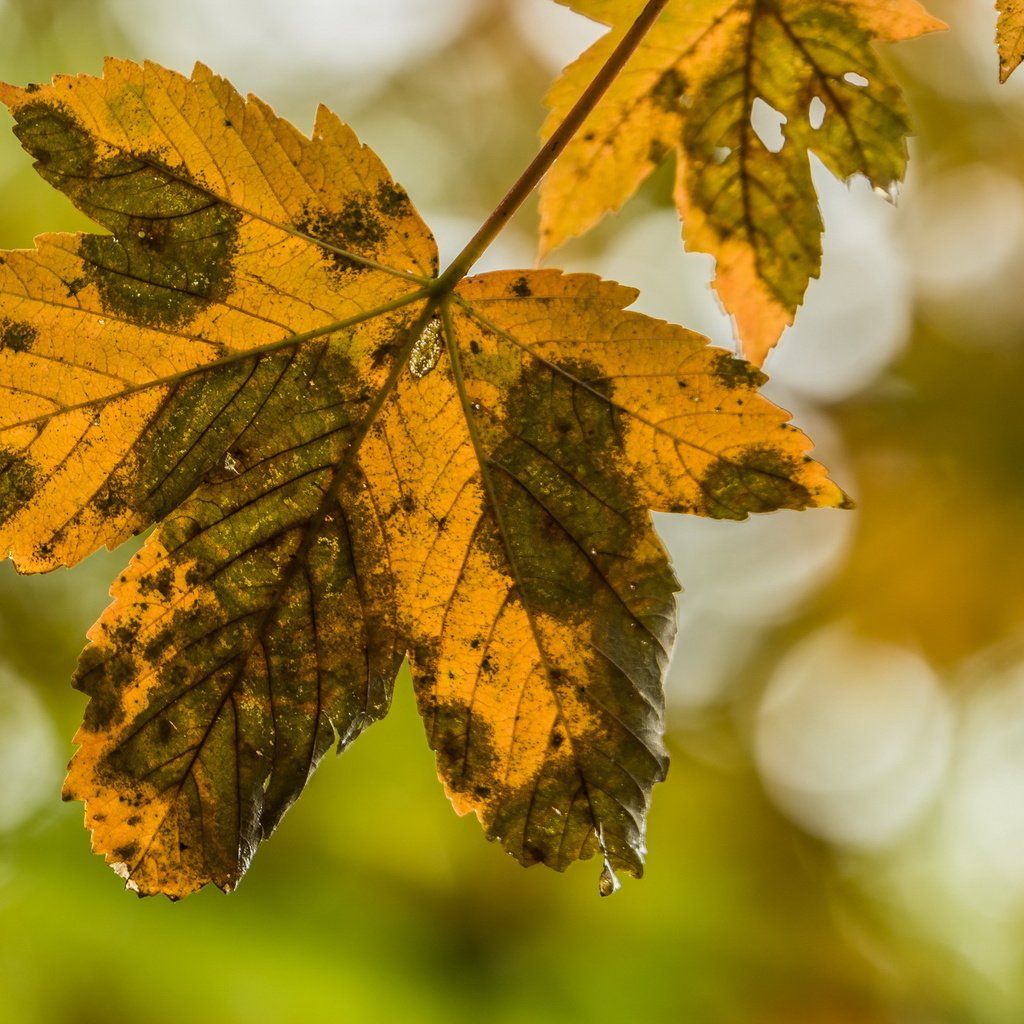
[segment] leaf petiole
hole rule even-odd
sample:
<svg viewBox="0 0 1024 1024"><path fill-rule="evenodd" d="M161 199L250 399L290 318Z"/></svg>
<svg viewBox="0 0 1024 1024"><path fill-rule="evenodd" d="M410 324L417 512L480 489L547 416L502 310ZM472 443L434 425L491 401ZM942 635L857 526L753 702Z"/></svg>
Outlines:
<svg viewBox="0 0 1024 1024"><path fill-rule="evenodd" d="M644 8L561 123L542 146L534 158L472 238L438 278L432 290L437 294L449 294L475 264L526 199L530 195L587 118L639 45L667 4L669 0L648 0Z"/></svg>

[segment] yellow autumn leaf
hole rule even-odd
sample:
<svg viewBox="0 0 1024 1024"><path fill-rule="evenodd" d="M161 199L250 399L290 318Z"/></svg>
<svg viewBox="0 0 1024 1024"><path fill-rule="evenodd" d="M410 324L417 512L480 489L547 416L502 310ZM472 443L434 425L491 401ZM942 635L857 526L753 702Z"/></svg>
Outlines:
<svg viewBox="0 0 1024 1024"><path fill-rule="evenodd" d="M878 189L888 191L904 176L908 117L900 91L875 53L873 42L903 40L944 27L914 0L788 0L770 4L724 0L670 0L659 19L541 185L541 255L584 232L625 202L670 152L676 155L675 197L687 249L711 254L716 260L715 288L725 308L734 318L744 355L759 365L794 317L810 279L820 270L822 224L808 158L812 151L841 179L862 173ZM642 8L642 0L558 0L578 12L611 27L610 31L567 68L549 92L545 138L553 131ZM758 100L782 122L782 145L763 139L755 124Z"/></svg>
<svg viewBox="0 0 1024 1024"><path fill-rule="evenodd" d="M594 277L547 271L494 272L443 287L430 233L378 159L322 107L310 139L200 65L189 79L151 64L108 61L103 77L58 77L51 85L0 89L39 171L111 234L40 236L34 249L0 254L0 542L22 571L46 571L156 525L112 590L114 600L90 632L75 684L90 696L64 795L84 801L94 846L135 891L181 897L210 882L230 890L331 745L345 746L388 710L397 669L406 656L440 775L458 812L472 812L518 861L557 867L599 854L605 891L618 870L641 874L650 788L665 775L662 678L674 630L674 576L650 522L649 508L739 519L751 512L846 503L786 414L757 394L763 375L686 330L624 310L637 293Z"/></svg>
<svg viewBox="0 0 1024 1024"><path fill-rule="evenodd" d="M996 40L999 56L999 67L1000 81L1004 83L1024 58L1024 2L1020 0L995 0L998 14Z"/></svg>

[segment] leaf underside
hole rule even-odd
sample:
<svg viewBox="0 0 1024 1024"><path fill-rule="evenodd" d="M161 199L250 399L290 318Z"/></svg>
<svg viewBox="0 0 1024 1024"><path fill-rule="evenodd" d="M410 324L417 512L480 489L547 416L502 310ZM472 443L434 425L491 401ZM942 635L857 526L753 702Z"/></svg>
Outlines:
<svg viewBox="0 0 1024 1024"><path fill-rule="evenodd" d="M759 365L793 319L810 279L819 276L822 222L808 162L811 151L840 179L861 173L877 188L887 191L905 174L908 115L900 90L874 51L873 42L902 40L944 27L913 0L671 0L656 24L541 185L541 255L590 229L608 213L621 207L653 170L672 152L676 156L675 202L683 224L686 249L711 254L716 262L715 290L734 319L745 357ZM541 133L549 137L639 12L643 0L558 0L612 29L564 71L547 96L550 114ZM752 124L757 99L768 105L782 120L783 145L769 147Z"/></svg>
<svg viewBox="0 0 1024 1024"><path fill-rule="evenodd" d="M330 111L319 109L311 139L200 65L189 79L151 64L108 61L103 77L57 77L51 86L0 87L38 171L109 233L39 236L34 249L0 253L0 545L21 572L47 571L155 526L112 590L113 601L90 632L74 684L90 696L64 796L85 801L94 846L135 891L181 897L210 882L230 890L331 745L343 747L388 710L398 666L409 658L419 708L449 797L520 861L559 868L596 853L610 870L641 874L650 789L665 773L662 679L673 636L675 579L650 520L649 508L739 519L751 512L846 503L785 413L757 395L763 376L687 330L623 310L637 293L591 276L516 270L465 279L452 294L431 297L437 255L430 233L381 163Z"/></svg>

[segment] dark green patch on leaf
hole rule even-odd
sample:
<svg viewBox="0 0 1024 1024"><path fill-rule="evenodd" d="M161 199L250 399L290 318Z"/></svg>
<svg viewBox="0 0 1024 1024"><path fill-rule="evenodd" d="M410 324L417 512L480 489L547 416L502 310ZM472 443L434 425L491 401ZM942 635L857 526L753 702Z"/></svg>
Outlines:
<svg viewBox="0 0 1024 1024"><path fill-rule="evenodd" d="M496 555L502 562L509 558L519 572L525 599L533 608L559 617L590 617L602 587L607 552L626 553L633 548L638 507L642 505L628 479L613 470L623 451L622 426L612 405L583 382L602 377L596 366L562 363L560 371L535 363L508 392L504 417L509 429L492 454L491 485L506 528Z"/></svg>
<svg viewBox="0 0 1024 1024"><path fill-rule="evenodd" d="M411 204L408 196L404 189L391 181L383 181L378 185L375 196L377 207L384 216L391 218L398 218L406 216L411 212Z"/></svg>
<svg viewBox="0 0 1024 1024"><path fill-rule="evenodd" d="M12 449L0 447L0 525L10 519L34 493L37 470L35 463L27 456Z"/></svg>
<svg viewBox="0 0 1024 1024"><path fill-rule="evenodd" d="M23 322L10 320L5 318L0 323L0 348L5 348L18 352L28 351L37 337L37 330L29 324Z"/></svg>
<svg viewBox="0 0 1024 1024"><path fill-rule="evenodd" d="M329 251L328 255L340 271L360 271L366 269L364 264L349 257L346 253L370 259L377 248L387 235L384 224L377 215L369 193L364 192L352 195L347 198L338 212L332 213L307 206L302 217L296 226L299 231L338 250L346 252ZM393 195L389 201L394 202Z"/></svg>
<svg viewBox="0 0 1024 1024"><path fill-rule="evenodd" d="M161 656L165 654L174 642L175 638L175 626L173 622L167 626L157 631L153 636L144 646L142 653L145 660L150 663L156 662ZM167 742L168 737L161 737L161 742Z"/></svg>
<svg viewBox="0 0 1024 1024"><path fill-rule="evenodd" d="M84 235L79 250L86 267L86 281L99 287L106 310L145 326L182 327L195 318L210 302L223 301L230 291L232 262L240 217L237 211L197 190L192 196L198 203L190 210L156 219L133 215L123 217L123 231L113 236ZM136 176L142 181L149 180L156 191L172 187L156 172L148 170Z"/></svg>
<svg viewBox="0 0 1024 1024"><path fill-rule="evenodd" d="M707 514L713 518L726 519L745 519L749 513L770 511L781 508L803 509L812 504L813 500L807 489L792 479L797 470L797 461L768 445L751 445L736 456L717 462L701 483L702 489L707 496Z"/></svg>
<svg viewBox="0 0 1024 1024"><path fill-rule="evenodd" d="M575 860L590 857L597 851L598 845L593 825L596 809L588 797L598 789L588 790L585 780L576 773L566 773L564 764L556 768L549 766L542 767L538 775L527 784L515 790L504 789L500 801L495 802L493 817L485 824L489 838L502 837L506 849L524 866L543 864L556 870L563 870ZM621 808L616 808L615 813L621 814Z"/></svg>
<svg viewBox="0 0 1024 1024"><path fill-rule="evenodd" d="M661 680L674 632L674 594L678 586L625 465L623 427L618 410L605 396L610 384L597 367L564 360L557 369L536 362L507 393L504 432L489 461L491 493L501 513L501 528L480 532L478 541L509 566L523 604L534 614L543 613L573 629L581 651L597 658L581 694L593 717L584 735L573 735L562 725L560 754L569 747L582 777L595 783L589 797L573 775L545 764L527 793L509 795L492 828L505 837L525 819L531 832L516 850L514 836L504 844L525 863L542 861L558 868L579 856L580 846L589 850L594 821L622 821L623 807L639 821L645 812L647 795L630 779L664 777L665 761L660 751ZM555 695L574 685L579 663L563 664L547 653L544 669ZM639 833L632 830L616 857L617 865L639 871ZM624 767L608 762L608 749L620 751ZM617 792L620 804L613 809L601 791ZM540 808L558 808L561 816L542 812ZM574 838L561 846L564 829ZM631 793L623 805L623 787Z"/></svg>
<svg viewBox="0 0 1024 1024"><path fill-rule="evenodd" d="M77 120L56 104L34 103L18 110L16 132L23 145L36 159L40 175L63 192L88 216L109 229L114 237L84 235L79 251L88 268L85 283L97 284L108 310L133 322L161 327L180 327L195 317L210 302L223 300L230 290L232 261L241 214L218 200L201 183L184 180L181 171L167 168L156 155L121 153L100 157L94 143Z"/></svg>
<svg viewBox="0 0 1024 1024"><path fill-rule="evenodd" d="M59 179L87 174L95 160L95 146L89 135L75 118L58 103L35 102L22 107L17 113L14 131L24 148L35 158L37 168L45 178L60 187Z"/></svg>
<svg viewBox="0 0 1024 1024"><path fill-rule="evenodd" d="M143 510L147 518L159 519L188 495L200 481L217 470L223 479L234 475L223 469L227 452L237 449L240 435L249 428L258 412L266 408L268 397L276 387L286 394L293 412L307 397L308 373L318 360L323 344L306 347L300 357L286 350L199 372L175 388L172 401L165 402L141 437L140 445L148 454L141 466L125 463L112 476L104 502L112 507L118 504ZM179 527L187 532L191 527L183 522Z"/></svg>
<svg viewBox="0 0 1024 1024"><path fill-rule="evenodd" d="M124 719L124 711L121 701L121 690L135 679L135 666L128 660L115 655L106 644L92 643L84 649L79 658L75 678L76 687L90 696L84 715L84 728L96 733L104 733Z"/></svg>
<svg viewBox="0 0 1024 1024"><path fill-rule="evenodd" d="M501 762L494 748L493 734L488 724L473 716L470 710L461 702L446 703L439 702L420 707L430 744L437 754L439 773L453 792L471 794L481 786L493 788L496 784L496 766Z"/></svg>

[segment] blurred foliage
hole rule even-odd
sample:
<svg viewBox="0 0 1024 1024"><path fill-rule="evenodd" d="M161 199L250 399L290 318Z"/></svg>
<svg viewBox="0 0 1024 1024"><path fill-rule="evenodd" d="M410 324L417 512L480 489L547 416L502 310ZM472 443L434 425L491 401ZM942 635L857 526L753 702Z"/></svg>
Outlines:
<svg viewBox="0 0 1024 1024"><path fill-rule="evenodd" d="M1024 379L1024 308L1017 283L1024 258L1024 77L997 85L993 13L983 1L929 5L954 30L904 46L895 61L918 135L909 180L866 262L891 259L909 329L856 386L816 390L782 358L806 317L833 366L856 356L886 310L848 274L826 302L830 252L840 252L854 229L827 202L822 285L767 364L777 395L821 443L821 457L860 505L852 529L814 562L812 584L781 595L816 531L770 516L762 533L755 524L660 523L687 587L670 693L673 766L651 816L648 875L609 900L598 900L595 870L524 871L481 838L475 822L453 817L437 782L405 678L393 713L338 760L324 764L240 888L230 897L205 891L177 905L120 892L117 878L89 853L79 807L58 801L83 698L67 686L86 629L104 605L104 586L131 553L99 553L74 571L20 579L0 572L0 708L14 707L20 735L37 735L39 758L10 767L16 737L0 729L0 1021L737 1021L737 1024L1007 1024L1024 1017L1024 814L1020 385ZM57 72L98 71L103 54L147 58L187 71L194 55L256 92L305 127L322 99L382 155L452 251L465 240L534 152L554 38L572 30L571 15L529 32L550 0L434 4L438 25L452 9L454 33L414 38L401 61L380 76L311 60L323 5L299 0L289 6L297 25L307 20L312 50L266 61L200 30L198 0L174 6L178 37L144 31L155 23L147 4L113 0L9 0L1 5L0 78L28 82ZM643 309L713 333L715 312L703 304L708 268L695 257L678 258L705 278L665 285L666 254L679 246L664 173L647 184L638 202L559 256L559 264L603 271L646 290ZM13 137L0 138L0 246L23 246L42 230L77 230L86 226L69 204L35 175ZM837 717L807 713L792 720L793 756L810 767L799 803L772 772L763 725L812 679L852 711ZM847 843L828 821L792 809L826 805L834 816L880 814L927 756L935 762L913 807L873 842ZM910 690L894 675L891 705L854 669L902 651L925 674ZM535 237L533 210L513 223L487 265L530 261ZM871 643L871 659L815 663L813 644L826 628L842 624L850 651ZM566 35L564 61L594 36ZM759 592L760 618L743 610Z"/></svg>

